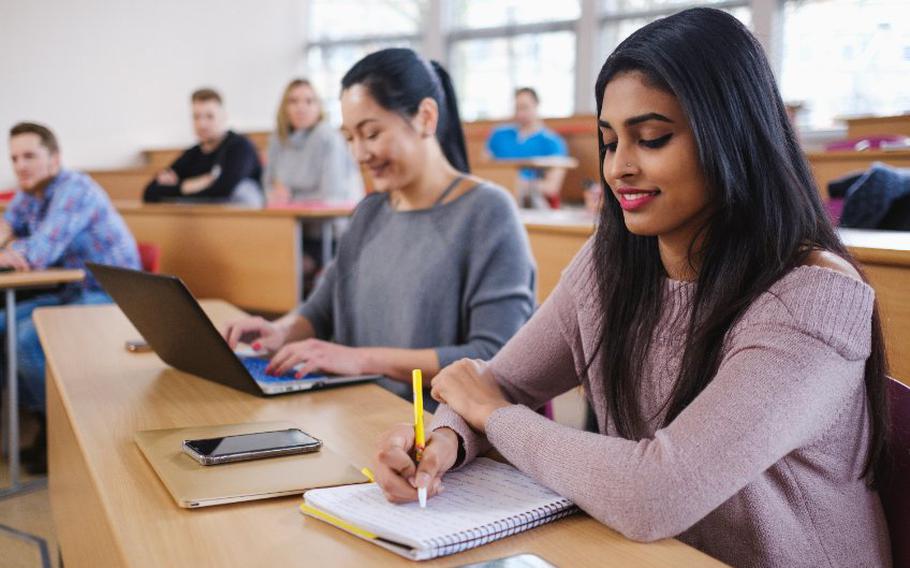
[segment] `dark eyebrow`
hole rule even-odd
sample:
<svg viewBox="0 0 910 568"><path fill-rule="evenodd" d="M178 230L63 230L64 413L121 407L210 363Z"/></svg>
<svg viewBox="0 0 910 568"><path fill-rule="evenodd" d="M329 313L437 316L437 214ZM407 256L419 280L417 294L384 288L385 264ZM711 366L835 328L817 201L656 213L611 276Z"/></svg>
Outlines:
<svg viewBox="0 0 910 568"><path fill-rule="evenodd" d="M377 122L377 119L372 118L368 118L361 121L355 126L355 130L358 130L366 124L370 122Z"/></svg>
<svg viewBox="0 0 910 568"><path fill-rule="evenodd" d="M673 121L667 117L658 113L652 112L632 117L624 121L624 125L628 127L652 120L656 120L662 122L673 123ZM613 129L611 125L606 121L598 119L598 123L601 128Z"/></svg>

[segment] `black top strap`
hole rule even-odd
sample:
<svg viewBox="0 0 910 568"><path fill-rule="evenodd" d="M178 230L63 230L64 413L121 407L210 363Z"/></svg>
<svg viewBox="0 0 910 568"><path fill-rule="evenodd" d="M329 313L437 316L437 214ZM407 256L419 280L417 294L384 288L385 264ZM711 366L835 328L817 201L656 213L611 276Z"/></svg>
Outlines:
<svg viewBox="0 0 910 568"><path fill-rule="evenodd" d="M452 192L465 177L464 175L460 175L446 188L435 202L434 201L433 207L434 207L442 203L447 196Z"/></svg>

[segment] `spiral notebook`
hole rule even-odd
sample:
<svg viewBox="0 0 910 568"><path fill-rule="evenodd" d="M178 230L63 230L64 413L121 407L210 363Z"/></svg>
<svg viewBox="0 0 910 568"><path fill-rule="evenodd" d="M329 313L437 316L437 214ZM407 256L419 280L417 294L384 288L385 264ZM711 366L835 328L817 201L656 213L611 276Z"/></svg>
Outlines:
<svg viewBox="0 0 910 568"><path fill-rule="evenodd" d="M373 483L311 490L305 493L301 510L304 514L324 521L412 560L424 560L456 553L516 534L567 516L577 511L575 505L512 467L486 458L480 458L464 469L448 473L444 479L445 491L438 496L431 498L426 509L421 509L417 503L393 504L388 502L377 485Z"/></svg>

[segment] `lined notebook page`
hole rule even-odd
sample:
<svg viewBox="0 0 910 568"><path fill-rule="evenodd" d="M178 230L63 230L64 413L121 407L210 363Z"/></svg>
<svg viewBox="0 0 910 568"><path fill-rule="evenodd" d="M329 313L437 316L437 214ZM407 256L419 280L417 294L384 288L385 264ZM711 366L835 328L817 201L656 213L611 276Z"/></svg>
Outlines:
<svg viewBox="0 0 910 568"><path fill-rule="evenodd" d="M507 536L572 513L576 510L571 502L539 484L513 467L481 457L464 469L448 473L444 478L445 491L441 495L431 498L426 509L421 509L416 502L398 505L389 503L376 484L364 484L307 491L305 495L306 503L380 536L422 551L420 557L427 558L456 552Z"/></svg>

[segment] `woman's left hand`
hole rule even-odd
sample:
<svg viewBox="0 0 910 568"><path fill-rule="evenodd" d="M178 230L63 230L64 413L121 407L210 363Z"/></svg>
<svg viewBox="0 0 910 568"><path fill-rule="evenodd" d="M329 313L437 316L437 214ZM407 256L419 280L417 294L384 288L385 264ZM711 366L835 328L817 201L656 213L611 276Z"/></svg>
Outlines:
<svg viewBox="0 0 910 568"><path fill-rule="evenodd" d="M363 350L316 339L308 339L301 341L289 343L280 348L272 358L266 369L267 373L279 376L290 371L297 365L301 365L296 374L299 379L312 372L321 372L342 375L358 375L365 374L365 358Z"/></svg>
<svg viewBox="0 0 910 568"><path fill-rule="evenodd" d="M431 394L434 399L449 406L458 414L477 432L484 433L487 419L497 409L512 405L506 399L491 373L486 370L487 366L483 361L463 359L448 366L433 378Z"/></svg>

